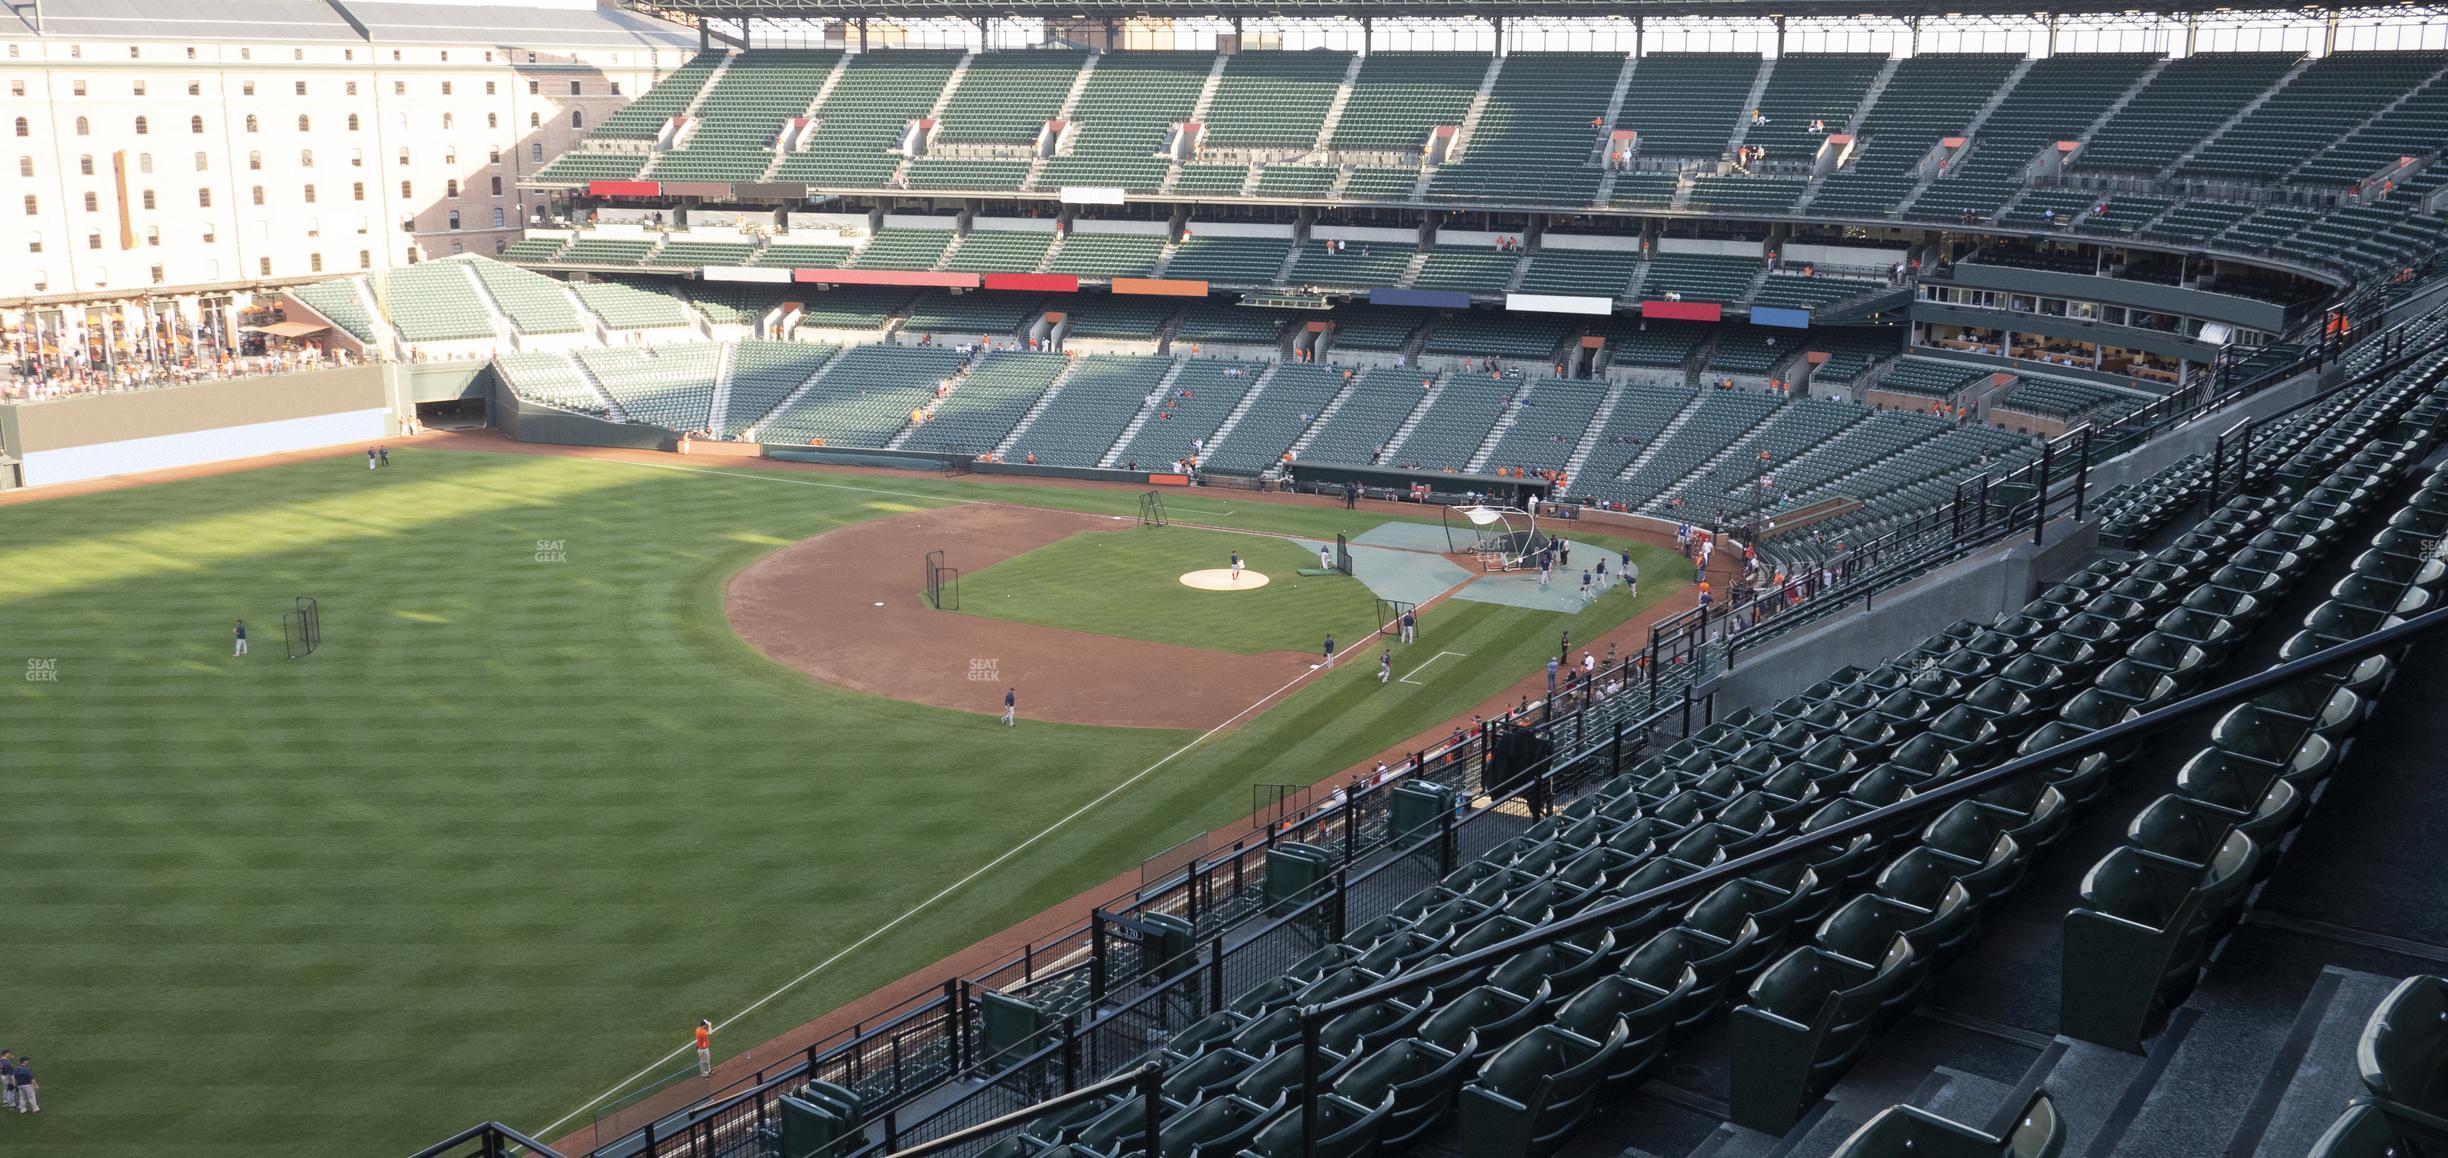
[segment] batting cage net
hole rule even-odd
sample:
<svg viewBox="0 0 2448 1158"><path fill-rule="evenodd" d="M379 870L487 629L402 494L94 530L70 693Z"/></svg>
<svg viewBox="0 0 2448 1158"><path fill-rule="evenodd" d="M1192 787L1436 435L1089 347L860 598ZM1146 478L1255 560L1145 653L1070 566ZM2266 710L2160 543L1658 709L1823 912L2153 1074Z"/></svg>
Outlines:
<svg viewBox="0 0 2448 1158"><path fill-rule="evenodd" d="M944 564L945 554L942 550L927 552L925 559L925 592L929 604L938 610L959 610L959 571Z"/></svg>
<svg viewBox="0 0 2448 1158"><path fill-rule="evenodd" d="M1405 620L1407 616L1412 618L1415 631L1417 604L1380 597L1376 601L1377 608L1376 619L1378 633L1385 638L1406 643L1413 642L1413 637L1405 633Z"/></svg>
<svg viewBox="0 0 2448 1158"><path fill-rule="evenodd" d="M1140 514L1139 525L1144 528L1162 527L1167 525L1167 517L1162 496L1159 492L1151 491L1142 494L1140 498Z"/></svg>
<svg viewBox="0 0 2448 1158"><path fill-rule="evenodd" d="M1338 532L1336 540L1335 561L1335 570L1346 576L1351 576L1355 574L1353 560L1348 539L1344 533Z"/></svg>
<svg viewBox="0 0 2448 1158"><path fill-rule="evenodd" d="M297 597L295 608L282 614L286 658L293 659L313 654L320 644L319 605L316 599L309 597Z"/></svg>
<svg viewBox="0 0 2448 1158"><path fill-rule="evenodd" d="M1442 508L1441 517L1451 553L1477 556L1484 572L1509 571L1535 565L1535 560L1550 538L1538 529L1536 516L1519 508L1480 506Z"/></svg>

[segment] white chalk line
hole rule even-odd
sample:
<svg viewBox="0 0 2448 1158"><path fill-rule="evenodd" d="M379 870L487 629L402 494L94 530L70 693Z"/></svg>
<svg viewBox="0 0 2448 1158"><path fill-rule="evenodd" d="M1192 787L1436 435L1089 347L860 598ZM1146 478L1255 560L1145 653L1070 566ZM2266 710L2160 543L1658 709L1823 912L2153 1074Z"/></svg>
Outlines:
<svg viewBox="0 0 2448 1158"><path fill-rule="evenodd" d="M1431 664L1447 656L1457 656L1467 658L1468 653L1463 653L1447 650L1443 650L1414 666L1403 676L1397 681L1416 685L1422 683L1412 677Z"/></svg>
<svg viewBox="0 0 2448 1158"><path fill-rule="evenodd" d="M718 1031L751 1014L935 904L963 888L1206 741L1306 679L1313 673L1305 671L1195 738L1026 839L767 994L716 1024ZM578 1108L535 1132L545 1136L644 1078L685 1056L694 1045L684 1043ZM743 473L647 463L627 463L636 466L718 476L759 479L907 497L932 497L843 484L832 484L777 475Z"/></svg>

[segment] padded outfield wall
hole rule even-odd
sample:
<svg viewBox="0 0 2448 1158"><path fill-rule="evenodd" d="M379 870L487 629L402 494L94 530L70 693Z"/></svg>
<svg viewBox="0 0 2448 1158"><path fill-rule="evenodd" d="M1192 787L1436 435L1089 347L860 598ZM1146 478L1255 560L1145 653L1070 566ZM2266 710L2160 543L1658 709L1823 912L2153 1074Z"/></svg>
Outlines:
<svg viewBox="0 0 2448 1158"><path fill-rule="evenodd" d="M416 403L463 396L482 362L363 365L0 405L0 443L15 460L13 484L32 487L394 438L400 430L395 415L410 411Z"/></svg>

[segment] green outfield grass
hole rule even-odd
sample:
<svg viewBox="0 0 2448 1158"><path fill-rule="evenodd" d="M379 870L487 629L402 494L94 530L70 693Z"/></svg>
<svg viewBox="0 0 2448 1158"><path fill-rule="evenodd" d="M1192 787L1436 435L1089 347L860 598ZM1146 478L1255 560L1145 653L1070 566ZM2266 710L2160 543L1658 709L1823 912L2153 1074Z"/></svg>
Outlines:
<svg viewBox="0 0 2448 1158"><path fill-rule="evenodd" d="M1119 534L1082 533L962 576L962 612L1149 641L1245 653L1272 651L1317 652L1330 632L1348 647L1375 628L1376 599L1360 581L1347 576L1301 576L1301 568L1317 569L1317 554L1286 539L1174 526ZM1177 580L1185 572L1225 567L1237 549L1250 569L1268 575L1268 584L1245 591L1217 592L1189 588Z"/></svg>
<svg viewBox="0 0 2448 1158"><path fill-rule="evenodd" d="M1038 725L1008 731L978 716L880 700L815 684L741 644L719 614L724 581L767 550L859 520L975 498L1135 515L1131 492L948 480L681 467L408 449L380 473L343 458L0 509L0 632L7 664L40 676L0 685L9 761L0 830L11 889L0 919L0 1043L35 1057L48 1113L0 1123L0 1151L102 1158L403 1153L487 1117L537 1131L680 1044L697 1017L724 1020L836 952L839 961L723 1032L717 1051L732 1054L1127 870L1154 851L1245 813L1253 782L1315 781L1491 696L1543 662L1560 624L1589 639L1677 588L1662 561L1638 600L1604 600L1572 617L1471 604L1440 613L1420 647L1465 653L1384 688L1360 665L1313 681L1249 724L1182 753L1188 733ZM1167 498L1178 519L1330 538L1343 513L1189 493ZM284 661L277 615L299 594L321 600L324 651ZM231 621L253 628L254 656L230 658Z"/></svg>

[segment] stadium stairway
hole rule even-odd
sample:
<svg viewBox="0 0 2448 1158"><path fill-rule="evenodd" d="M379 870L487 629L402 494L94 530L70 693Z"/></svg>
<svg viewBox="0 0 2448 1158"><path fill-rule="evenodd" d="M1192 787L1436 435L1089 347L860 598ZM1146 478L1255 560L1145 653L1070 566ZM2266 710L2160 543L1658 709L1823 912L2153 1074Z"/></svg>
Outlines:
<svg viewBox="0 0 2448 1158"><path fill-rule="evenodd" d="M614 421L629 422L633 420L612 394L583 361L563 355L557 355L569 361L577 377L597 396L603 412Z"/></svg>
<svg viewBox="0 0 2448 1158"><path fill-rule="evenodd" d="M1080 361L1074 357L1048 385L1011 428L993 447L992 453L999 457L1006 453L1017 441L1033 427L1070 381L1080 366Z"/></svg>
<svg viewBox="0 0 2448 1158"><path fill-rule="evenodd" d="M743 437L753 436L765 422L790 410L819 386L826 376L841 364L842 356L851 346L837 350L788 393L761 414L743 417L737 428Z"/></svg>
<svg viewBox="0 0 2448 1158"><path fill-rule="evenodd" d="M1163 401L1173 393L1190 362L1183 358L1175 358L1153 392L1155 402L1143 402L1139 409L1119 433L1112 444L1095 464L1100 468L1110 469L1121 463L1127 449L1160 408Z"/></svg>
<svg viewBox="0 0 2448 1158"><path fill-rule="evenodd" d="M1671 443L1675 437L1699 412L1705 399L1709 396L1705 388L1693 392L1690 398L1642 449L1610 480L1593 480L1598 481L1613 481L1628 478L1638 473L1656 457L1661 448Z"/></svg>
<svg viewBox="0 0 2448 1158"><path fill-rule="evenodd" d="M1433 383L1421 392L1419 399L1411 411L1387 439L1385 458L1393 462L1404 444L1417 430L1424 417L1432 411L1443 392L1450 383L1450 375L1435 375Z"/></svg>
<svg viewBox="0 0 2448 1158"><path fill-rule="evenodd" d="M2187 164L2218 143L2221 137L2249 118L2271 100L2304 75L2318 58L2306 54L2273 83L2236 109L2233 114L2201 137L2160 170L2157 176L2165 180L2185 170Z"/></svg>
<svg viewBox="0 0 2448 1158"><path fill-rule="evenodd" d="M461 261L458 265L470 288L470 296L484 309L494 328L496 335L505 337L515 349L519 346L520 333L503 311L499 303L468 263Z"/></svg>
<svg viewBox="0 0 2448 1158"><path fill-rule="evenodd" d="M1239 401L1205 441L1211 455L1239 426L1256 406L1261 398L1273 384L1276 374L1290 363L1278 361L1269 364L1265 370L1243 395Z"/></svg>
<svg viewBox="0 0 2448 1158"><path fill-rule="evenodd" d="M1590 418L1583 434L1576 443L1566 461L1563 471L1568 487L1571 481L1579 478L1581 470L1588 462L1626 393L1626 384L1620 381L1611 381L1597 409Z"/></svg>
<svg viewBox="0 0 2448 1158"><path fill-rule="evenodd" d="M1296 459L1302 456L1308 448L1328 427L1331 421L1360 391L1364 375L1358 372L1346 370L1348 376L1334 397L1318 410L1309 426L1293 442L1287 451Z"/></svg>
<svg viewBox="0 0 2448 1158"><path fill-rule="evenodd" d="M729 411L737 364L738 346L736 342L724 342L719 345L713 398L709 410L708 431L720 432L730 428Z"/></svg>
<svg viewBox="0 0 2448 1158"><path fill-rule="evenodd" d="M1508 432L1521 421L1526 405L1534 404L1535 385L1538 379L1526 377L1520 380L1519 389L1473 451L1464 468L1466 473L1477 473L1486 469L1491 457Z"/></svg>

